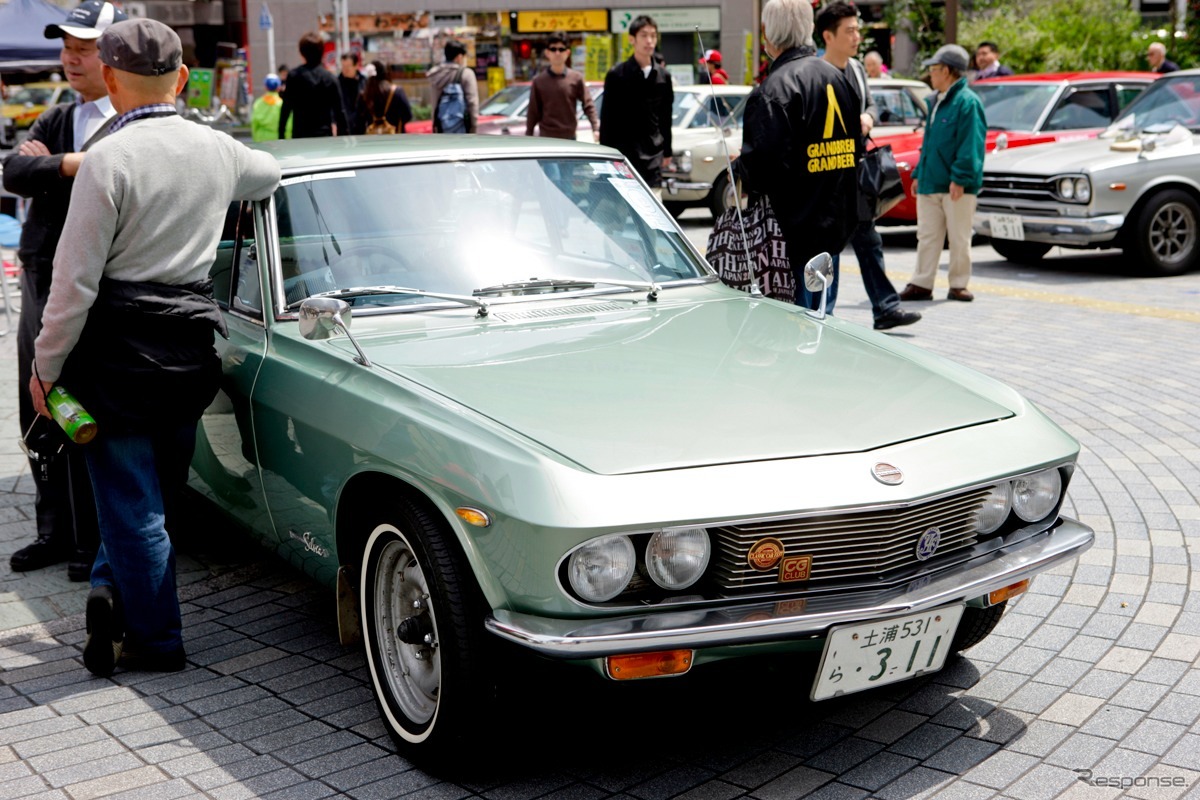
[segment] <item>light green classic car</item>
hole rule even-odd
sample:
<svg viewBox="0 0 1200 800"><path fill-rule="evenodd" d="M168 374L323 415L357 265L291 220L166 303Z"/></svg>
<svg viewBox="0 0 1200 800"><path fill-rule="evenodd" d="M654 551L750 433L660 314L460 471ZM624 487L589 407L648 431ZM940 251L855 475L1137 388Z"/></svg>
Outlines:
<svg viewBox="0 0 1200 800"><path fill-rule="evenodd" d="M851 323L725 287L618 153L600 146L523 137L387 136L270 142L286 176L272 199L231 208L212 275L230 334L218 343L224 367L223 389L202 419L191 484L266 545L327 586L346 643L362 638L383 721L405 754L430 764L455 755L486 719L500 655L516 648L622 680L680 675L708 662L743 655L807 651L820 667L809 694L819 700L940 670L947 656L983 639L1032 576L1090 547L1093 531L1058 514L1079 450L1076 442L1014 391L980 374ZM827 259L816 258L806 278L819 288Z"/></svg>

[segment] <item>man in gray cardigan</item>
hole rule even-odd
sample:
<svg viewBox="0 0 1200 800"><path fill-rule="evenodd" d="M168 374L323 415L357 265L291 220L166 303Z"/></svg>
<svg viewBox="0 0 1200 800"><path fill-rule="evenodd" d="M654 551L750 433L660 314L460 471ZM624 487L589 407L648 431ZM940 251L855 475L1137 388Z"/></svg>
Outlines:
<svg viewBox="0 0 1200 800"><path fill-rule="evenodd" d="M98 437L83 448L96 498L101 544L91 575L84 662L91 673L109 676L118 664L127 669L178 671L185 667L173 550L165 526L172 500L185 484L199 417L217 391L221 368L213 344L214 331L224 334L223 319L213 299L210 272L227 208L233 201L265 199L279 183L279 166L269 154L253 151L224 134L179 118L173 101L187 79L179 36L163 23L143 18L114 24L98 40L104 80L117 113L108 136L90 150L77 175L35 353L30 392L38 413L46 414L45 394L60 381L98 421Z"/></svg>

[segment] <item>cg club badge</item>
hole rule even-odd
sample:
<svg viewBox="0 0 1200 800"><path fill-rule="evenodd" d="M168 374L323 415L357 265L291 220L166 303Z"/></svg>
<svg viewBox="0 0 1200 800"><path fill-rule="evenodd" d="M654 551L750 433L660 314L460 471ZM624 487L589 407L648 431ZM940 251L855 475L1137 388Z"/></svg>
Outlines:
<svg viewBox="0 0 1200 800"><path fill-rule="evenodd" d="M940 530L936 527L932 527L923 532L919 538L916 545L915 552L916 558L920 561L925 561L934 555L940 543L941 535Z"/></svg>

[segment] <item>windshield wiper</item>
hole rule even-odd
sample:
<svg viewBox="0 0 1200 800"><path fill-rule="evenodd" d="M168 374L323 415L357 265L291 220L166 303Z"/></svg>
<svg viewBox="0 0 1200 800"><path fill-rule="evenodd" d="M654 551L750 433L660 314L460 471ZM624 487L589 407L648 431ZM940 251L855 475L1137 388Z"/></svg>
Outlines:
<svg viewBox="0 0 1200 800"><path fill-rule="evenodd" d="M592 288L599 284L612 285L637 290L646 290L650 301L657 301L660 288L658 282L602 278L579 278L569 277L563 278L541 279L535 277L528 280L505 283L474 290L473 295L479 295L499 293L506 291L547 288L553 289L566 288Z"/></svg>
<svg viewBox="0 0 1200 800"><path fill-rule="evenodd" d="M306 299L321 297L343 298L376 295L402 295L421 296L457 302L464 305L478 308L476 316L481 317L488 316L490 306L486 301L470 296L426 291L420 289L387 285L367 287L352 287L317 293L287 305L286 310L296 310Z"/></svg>

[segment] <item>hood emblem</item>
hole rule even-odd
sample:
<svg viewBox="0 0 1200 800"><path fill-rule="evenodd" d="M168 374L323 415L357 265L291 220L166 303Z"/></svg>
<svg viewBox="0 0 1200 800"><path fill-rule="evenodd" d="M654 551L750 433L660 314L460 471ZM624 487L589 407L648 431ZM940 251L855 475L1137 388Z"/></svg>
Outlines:
<svg viewBox="0 0 1200 800"><path fill-rule="evenodd" d="M887 463L881 462L874 465L872 469L873 476L880 482L887 485L898 485L902 483L904 478L903 472L899 468Z"/></svg>
<svg viewBox="0 0 1200 800"><path fill-rule="evenodd" d="M935 526L926 530L919 538L916 545L915 552L916 558L920 561L925 561L932 557L935 553L940 544L941 536L940 530Z"/></svg>
<svg viewBox="0 0 1200 800"><path fill-rule="evenodd" d="M767 571L772 569L777 565L784 555L784 544L777 538L765 538L757 541L750 547L747 557L748 564L757 571Z"/></svg>

